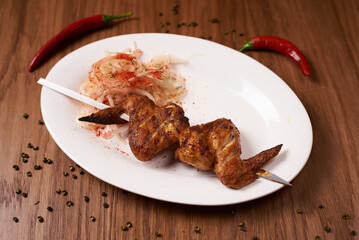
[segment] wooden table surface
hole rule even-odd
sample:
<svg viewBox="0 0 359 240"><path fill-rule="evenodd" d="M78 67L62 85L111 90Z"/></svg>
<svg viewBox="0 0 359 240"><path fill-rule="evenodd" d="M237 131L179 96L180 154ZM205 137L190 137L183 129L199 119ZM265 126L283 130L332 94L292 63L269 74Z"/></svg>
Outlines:
<svg viewBox="0 0 359 240"><path fill-rule="evenodd" d="M51 1L41 0L2 0L0 7L1 26L0 31L1 46L0 69L0 150L0 239L252 239L255 235L259 239L315 239L317 235L322 239L359 239L359 68L359 0L311 0L291 1L269 0L227 1L151 0L144 1L134 0L112 1L78 0ZM228 206L206 207L184 205L165 202L122 191L87 173L80 175L81 168L76 167L77 180L63 176L63 171L76 164L57 146L45 126L38 123L42 118L40 106L41 87L35 82L41 77L45 77L50 70L62 57L78 48L94 41L123 34L167 31L174 34L207 38L211 36L213 41L238 50L249 37L257 35L275 35L289 40L297 45L307 57L312 71L312 76L303 76L300 71L290 60L279 54L267 51L254 51L245 53L270 69L285 81L301 100L311 119L314 139L312 151L306 166L292 182L293 187L286 187L268 196L249 202ZM109 27L73 38L57 49L40 68L30 74L27 69L34 54L45 42L66 26L77 20L100 13L115 14L134 11L133 17ZM176 27L177 22L198 22L196 27ZM28 163L23 163L20 156L23 151L30 155ZM127 231L122 231L120 227L129 221L134 225ZM67 197L56 194L56 189L68 190ZM27 198L15 193L18 188L28 194ZM52 165L42 163L44 157L53 159ZM28 142L38 146L38 151L27 148ZM243 232L238 225L242 221L248 230ZM174 14L171 8L178 3L178 13ZM35 164L41 165L42 169L37 171L33 169ZM65 206L69 199L75 204L71 207ZM82 198L86 195L91 198L87 204ZM211 23L211 18L218 18L220 23ZM200 234L193 231L197 225L200 229ZM27 171L32 171L33 177L26 176ZM39 222L37 216L43 216L44 222ZM332 228L329 233L324 230L325 226ZM106 202L111 206L106 209L102 205ZM18 172L12 168L15 164L19 166ZM93 223L89 216L94 216L97 220ZM30 115L26 120L23 116L24 112ZM14 216L20 219L17 223L13 221ZM159 26L168 21L171 25ZM234 28L236 32L224 33ZM157 238L155 232L161 233L161 237ZM342 219L346 213L350 219ZM52 207L52 212L47 210L48 205ZM100 195L106 191L106 198ZM302 210L302 214L297 213L298 208Z"/></svg>

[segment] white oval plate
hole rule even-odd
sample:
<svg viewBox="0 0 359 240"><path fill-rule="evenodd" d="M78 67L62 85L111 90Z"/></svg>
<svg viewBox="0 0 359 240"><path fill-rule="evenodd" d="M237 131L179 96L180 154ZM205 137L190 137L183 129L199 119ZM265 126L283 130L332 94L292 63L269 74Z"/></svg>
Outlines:
<svg viewBox="0 0 359 240"><path fill-rule="evenodd" d="M277 75L253 59L237 51L213 42L191 37L168 34L132 34L109 38L89 44L69 54L57 63L47 76L47 80L77 91L81 82L86 79L92 64L105 56L105 51L122 51L127 48L133 48L135 42L144 53L143 60L149 60L154 56L164 52L178 57L190 59L188 63L176 66L176 71L185 76L188 93L184 99L183 107L191 125L205 123L223 117L231 119L241 132L242 158L246 159L266 149L282 143L283 147L279 155L264 168L290 182L303 168L310 154L312 145L312 128L307 112L295 94ZM93 132L80 128L75 121L84 106L76 101L44 87L41 94L41 107L44 121L51 135L60 148L73 160L91 174L108 183L131 192L152 198L177 203L197 205L225 205L239 203L262 197L281 189L283 185L263 179L259 179L238 191L223 186L212 171L201 171L173 160L173 149L167 151L146 163L139 161L132 155L129 146L114 138L107 140L95 136Z"/></svg>

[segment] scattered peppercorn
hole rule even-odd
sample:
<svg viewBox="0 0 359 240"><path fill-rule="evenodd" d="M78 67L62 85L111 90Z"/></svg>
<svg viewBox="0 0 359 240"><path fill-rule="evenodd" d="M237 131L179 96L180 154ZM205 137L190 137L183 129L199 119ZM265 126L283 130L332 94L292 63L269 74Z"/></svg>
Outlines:
<svg viewBox="0 0 359 240"><path fill-rule="evenodd" d="M16 194L19 194L17 195L21 194L22 191L19 189L17 189L16 192Z"/></svg>
<svg viewBox="0 0 359 240"><path fill-rule="evenodd" d="M134 225L130 222L127 222L126 225L129 229L130 228Z"/></svg>
<svg viewBox="0 0 359 240"><path fill-rule="evenodd" d="M13 165L13 170L14 168L17 172L19 170L19 166L17 165Z"/></svg>
<svg viewBox="0 0 359 240"><path fill-rule="evenodd" d="M342 217L343 219L348 220L350 218L348 214L344 214Z"/></svg>
<svg viewBox="0 0 359 240"><path fill-rule="evenodd" d="M322 209L325 207L323 205L319 205L319 208Z"/></svg>
<svg viewBox="0 0 359 240"><path fill-rule="evenodd" d="M103 204L104 208L108 208L109 206L109 204L107 203L105 203Z"/></svg>
<svg viewBox="0 0 359 240"><path fill-rule="evenodd" d="M72 201L67 201L66 204L68 207L73 206L74 205Z"/></svg>
<svg viewBox="0 0 359 240"><path fill-rule="evenodd" d="M85 202L89 202L90 198L88 196L84 196L84 200Z"/></svg>
<svg viewBox="0 0 359 240"><path fill-rule="evenodd" d="M24 158L29 158L29 155L26 153L21 153L21 157Z"/></svg>
<svg viewBox="0 0 359 240"><path fill-rule="evenodd" d="M45 156L44 159L41 161L46 164L47 162L48 164L48 160Z"/></svg>
<svg viewBox="0 0 359 240"><path fill-rule="evenodd" d="M325 226L324 229L327 233L331 232L331 228L329 226Z"/></svg>
<svg viewBox="0 0 359 240"><path fill-rule="evenodd" d="M178 10L179 6L178 4L175 4L172 9L172 11L174 14L178 14Z"/></svg>
<svg viewBox="0 0 359 240"><path fill-rule="evenodd" d="M24 113L23 116L26 120L29 116L27 113Z"/></svg>
<svg viewBox="0 0 359 240"><path fill-rule="evenodd" d="M19 223L19 220L16 216L15 218L14 216L13 221L17 223L18 221Z"/></svg>
<svg viewBox="0 0 359 240"><path fill-rule="evenodd" d="M125 225L122 225L121 228L122 231L127 231L128 229L129 228Z"/></svg>
<svg viewBox="0 0 359 240"><path fill-rule="evenodd" d="M30 143L28 143L27 147L29 148L33 148L33 145Z"/></svg>
<svg viewBox="0 0 359 240"><path fill-rule="evenodd" d="M299 214L303 214L303 211L300 209L298 209L297 212Z"/></svg>
<svg viewBox="0 0 359 240"><path fill-rule="evenodd" d="M23 158L22 161L23 163L27 163L28 161L28 159L27 158Z"/></svg>
<svg viewBox="0 0 359 240"><path fill-rule="evenodd" d="M240 229L245 232L247 231L247 229L244 223L242 222L241 222L237 225L242 228Z"/></svg>
<svg viewBox="0 0 359 240"><path fill-rule="evenodd" d="M34 169L37 170L41 170L43 168L39 165L34 165Z"/></svg>
<svg viewBox="0 0 359 240"><path fill-rule="evenodd" d="M65 190L63 190L62 193L63 196L65 196L69 193Z"/></svg>
<svg viewBox="0 0 359 240"><path fill-rule="evenodd" d="M90 220L93 222L97 221L96 220L96 218L92 216L91 215Z"/></svg>
<svg viewBox="0 0 359 240"><path fill-rule="evenodd" d="M25 174L29 177L32 177L32 175L31 171L29 171Z"/></svg>
<svg viewBox="0 0 359 240"><path fill-rule="evenodd" d="M29 197L28 196L28 194L26 193L22 193L22 196L25 198Z"/></svg>
<svg viewBox="0 0 359 240"><path fill-rule="evenodd" d="M61 194L61 190L59 189L57 189L56 192L57 194Z"/></svg>
<svg viewBox="0 0 359 240"><path fill-rule="evenodd" d="M352 230L351 233L352 236L356 236L356 231Z"/></svg>
<svg viewBox="0 0 359 240"><path fill-rule="evenodd" d="M44 222L44 218L42 216L38 216L37 218L39 222L42 222L40 223Z"/></svg>
<svg viewBox="0 0 359 240"><path fill-rule="evenodd" d="M160 233L156 231L155 234L156 237L161 237L161 234Z"/></svg>
<svg viewBox="0 0 359 240"><path fill-rule="evenodd" d="M84 171L80 171L80 175L84 175L86 173Z"/></svg>
<svg viewBox="0 0 359 240"><path fill-rule="evenodd" d="M72 173L72 177L75 179L79 178L76 176L78 175L73 174Z"/></svg>
<svg viewBox="0 0 359 240"><path fill-rule="evenodd" d="M74 172L75 170L76 169L72 166L69 167L69 168L71 172Z"/></svg>
<svg viewBox="0 0 359 240"><path fill-rule="evenodd" d="M39 120L38 123L40 125L44 125L44 122L41 120Z"/></svg>
<svg viewBox="0 0 359 240"><path fill-rule="evenodd" d="M196 233L200 233L200 229L197 225L194 229L194 230Z"/></svg>
<svg viewBox="0 0 359 240"><path fill-rule="evenodd" d="M106 197L107 195L107 193L106 192L102 192L101 195L101 196Z"/></svg>
<svg viewBox="0 0 359 240"><path fill-rule="evenodd" d="M49 212L53 212L53 208L49 206L48 205L47 209Z"/></svg>
<svg viewBox="0 0 359 240"><path fill-rule="evenodd" d="M69 175L68 172L63 172L64 177L65 176L68 176Z"/></svg>
<svg viewBox="0 0 359 240"><path fill-rule="evenodd" d="M50 159L49 158L47 163L50 165L54 162Z"/></svg>
<svg viewBox="0 0 359 240"><path fill-rule="evenodd" d="M198 23L193 21L191 24L194 28L195 27L199 24Z"/></svg>
<svg viewBox="0 0 359 240"><path fill-rule="evenodd" d="M39 150L39 147L37 146L33 146L33 150Z"/></svg>

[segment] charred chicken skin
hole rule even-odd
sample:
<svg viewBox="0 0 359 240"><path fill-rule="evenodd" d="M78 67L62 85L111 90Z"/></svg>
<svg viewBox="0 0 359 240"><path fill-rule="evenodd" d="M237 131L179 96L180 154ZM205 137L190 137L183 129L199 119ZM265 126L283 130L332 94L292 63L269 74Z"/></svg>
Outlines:
<svg viewBox="0 0 359 240"><path fill-rule="evenodd" d="M128 135L130 148L136 158L142 161L147 161L151 159L161 151L178 142L180 132L181 132L189 127L188 119L184 115L183 109L178 105L171 103L161 107L157 106L152 100L145 96L137 95L127 95L117 106L105 109L85 117L80 118L79 121L83 121L101 124L122 124L127 122L120 117L124 113L129 116L129 131Z"/></svg>
<svg viewBox="0 0 359 240"><path fill-rule="evenodd" d="M175 153L175 157L182 162L193 166L202 170L213 170L216 174L218 178L225 186L237 189L241 188L257 179L256 173L260 170L262 166L277 155L281 149L282 145L266 150L247 160L243 161L240 157L241 151L240 138L240 134L237 128L229 119L222 118L208 123L191 127L181 132L179 141L180 146Z"/></svg>
<svg viewBox="0 0 359 240"><path fill-rule="evenodd" d="M282 144L262 152L249 159L243 161L240 157L241 153L240 134L235 125L228 119L223 118L204 124L190 127L187 119L182 108L175 104L168 104L162 107L157 106L152 100L145 96L135 95L127 95L120 104L114 107L108 108L87 116L81 118L78 120L102 124L122 124L127 122L120 117L122 113L126 113L129 117L129 145L135 157L142 161L148 161L158 154L159 152L172 145L179 142L179 147L175 152L175 158L184 163L195 167L202 170L213 170L221 182L228 187L238 189L243 187L257 179L256 173L261 169L261 167L278 154L282 146Z"/></svg>

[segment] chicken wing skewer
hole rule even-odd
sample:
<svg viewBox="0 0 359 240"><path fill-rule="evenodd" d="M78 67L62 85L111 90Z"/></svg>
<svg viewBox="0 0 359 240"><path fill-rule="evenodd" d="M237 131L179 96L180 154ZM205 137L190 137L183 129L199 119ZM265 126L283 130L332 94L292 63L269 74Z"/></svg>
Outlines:
<svg viewBox="0 0 359 240"><path fill-rule="evenodd" d="M87 116L80 118L79 121L83 121L101 124L122 124L127 122L120 117L123 112L129 116L129 143L131 150L137 159L143 161L147 161L151 159L161 151L178 142L178 139L180 132L189 127L188 119L184 115L183 109L179 106L171 103L161 107L157 106L152 100L145 96L135 95L128 95L123 98L122 102L115 107L108 108Z"/></svg>
<svg viewBox="0 0 359 240"><path fill-rule="evenodd" d="M222 118L208 123L194 126L187 129L180 134L180 146L175 153L175 158L185 163L193 166L202 170L213 170L219 179L225 186L238 189L252 182L258 178L257 174L261 167L278 154L282 146L280 145L264 151L246 160L240 158L241 151L240 140L240 135L238 130L234 124L228 119Z"/></svg>
<svg viewBox="0 0 359 240"><path fill-rule="evenodd" d="M240 158L241 151L239 130L236 127L230 120L223 118L204 124L190 127L187 119L182 108L175 104L168 104L162 107L157 106L154 102L145 96L135 95L127 95L120 104L115 107L105 109L85 117L80 118L79 120L101 124L121 124L127 122L120 117L123 112L129 115L129 144L132 151L136 158L142 161L147 161L151 159L161 151L178 142L179 146L175 153L175 158L186 164L191 165L202 170L213 170L219 179L225 186L238 189L252 182L258 178L257 174L261 169L261 167L278 154L282 145L266 150L245 161Z"/></svg>

